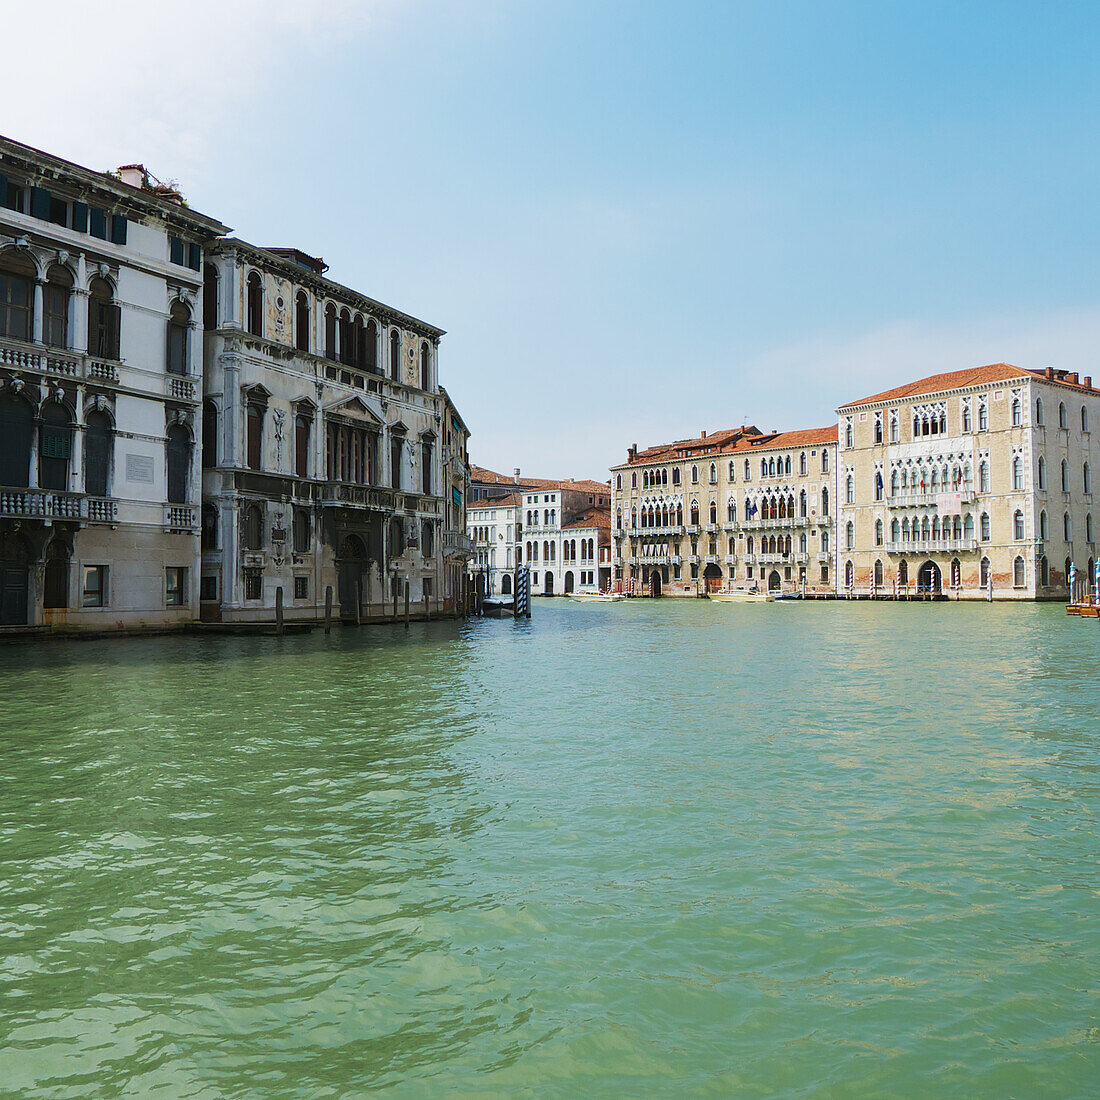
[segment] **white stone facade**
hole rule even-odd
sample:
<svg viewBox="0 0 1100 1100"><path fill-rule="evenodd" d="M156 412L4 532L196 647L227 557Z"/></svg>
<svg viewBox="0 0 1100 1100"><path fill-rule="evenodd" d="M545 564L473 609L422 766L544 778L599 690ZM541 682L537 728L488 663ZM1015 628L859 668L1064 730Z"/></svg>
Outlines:
<svg viewBox="0 0 1100 1100"><path fill-rule="evenodd" d="M172 628L198 617L199 407L202 368L201 273L205 248L226 227L184 206L174 191L156 184L139 165L120 170L118 178L89 170L0 137L0 630L39 628L69 631Z"/></svg>

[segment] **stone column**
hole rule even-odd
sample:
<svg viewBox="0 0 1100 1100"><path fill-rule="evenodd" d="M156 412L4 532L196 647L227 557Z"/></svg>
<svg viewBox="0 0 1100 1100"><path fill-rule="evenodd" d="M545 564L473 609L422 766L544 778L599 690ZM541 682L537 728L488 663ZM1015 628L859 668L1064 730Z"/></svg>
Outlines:
<svg viewBox="0 0 1100 1100"><path fill-rule="evenodd" d="M74 350L86 352L88 347L88 298L86 260L82 252L77 258L77 272L76 285L71 299L73 312L70 333L70 347Z"/></svg>
<svg viewBox="0 0 1100 1100"><path fill-rule="evenodd" d="M33 304L32 338L34 343L39 344L43 343L44 315L44 281L36 278L34 283Z"/></svg>
<svg viewBox="0 0 1100 1100"><path fill-rule="evenodd" d="M83 455L85 435L85 423L84 404L85 392L83 384L77 384L75 391L74 400L76 416L76 422L73 428L73 443L70 473L70 488L78 492L83 491Z"/></svg>
<svg viewBox="0 0 1100 1100"><path fill-rule="evenodd" d="M219 358L222 371L222 436L221 443L222 465L233 467L243 465L240 453L240 430L238 424L241 418L242 399L239 382L240 366L237 355L223 353Z"/></svg>

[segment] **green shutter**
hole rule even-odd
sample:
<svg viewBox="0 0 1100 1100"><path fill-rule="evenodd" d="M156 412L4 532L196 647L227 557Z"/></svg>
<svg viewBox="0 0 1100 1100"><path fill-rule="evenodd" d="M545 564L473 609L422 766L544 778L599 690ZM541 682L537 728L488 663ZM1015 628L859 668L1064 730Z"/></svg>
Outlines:
<svg viewBox="0 0 1100 1100"><path fill-rule="evenodd" d="M116 214L111 217L111 240L113 244L124 246L127 242L127 220L125 215Z"/></svg>
<svg viewBox="0 0 1100 1100"><path fill-rule="evenodd" d="M67 459L71 458L71 431L67 428L62 428L42 425L39 430L39 449L41 456L46 458Z"/></svg>
<svg viewBox="0 0 1100 1100"><path fill-rule="evenodd" d="M89 209L87 204L78 201L74 201L72 205L72 227L74 231L81 232L87 232L88 226Z"/></svg>
<svg viewBox="0 0 1100 1100"><path fill-rule="evenodd" d="M42 220L49 220L50 214L50 202L51 196L49 191L43 188L35 187L32 190L32 199L31 212L33 217Z"/></svg>
<svg viewBox="0 0 1100 1100"><path fill-rule="evenodd" d="M460 492L456 487L452 487L452 496L453 502L456 507L462 507L462 496Z"/></svg>
<svg viewBox="0 0 1100 1100"><path fill-rule="evenodd" d="M200 245L193 243L189 245L188 266L194 270L199 271L202 265L202 253Z"/></svg>
<svg viewBox="0 0 1100 1100"><path fill-rule="evenodd" d="M100 239L106 240L107 236L107 216L104 210L97 208L91 208L90 213L90 231L91 235Z"/></svg>
<svg viewBox="0 0 1100 1100"><path fill-rule="evenodd" d="M183 266L185 262L185 254L186 248L185 243L181 238L174 236L170 236L170 262L177 265Z"/></svg>

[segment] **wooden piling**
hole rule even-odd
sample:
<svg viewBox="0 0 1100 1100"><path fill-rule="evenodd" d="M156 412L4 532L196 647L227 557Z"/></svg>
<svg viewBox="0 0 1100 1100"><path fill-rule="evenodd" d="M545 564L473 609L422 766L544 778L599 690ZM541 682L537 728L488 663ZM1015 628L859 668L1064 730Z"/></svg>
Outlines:
<svg viewBox="0 0 1100 1100"><path fill-rule="evenodd" d="M404 617L405 629L408 630L410 621L410 581L406 577L404 588L404 609L405 607Z"/></svg>
<svg viewBox="0 0 1100 1100"><path fill-rule="evenodd" d="M283 589L281 585L276 587L275 600L276 626L276 634L281 637L284 632L283 593Z"/></svg>
<svg viewBox="0 0 1100 1100"><path fill-rule="evenodd" d="M331 585L326 587L325 602L325 619L324 634L329 635L331 628L332 607L333 599L333 589Z"/></svg>

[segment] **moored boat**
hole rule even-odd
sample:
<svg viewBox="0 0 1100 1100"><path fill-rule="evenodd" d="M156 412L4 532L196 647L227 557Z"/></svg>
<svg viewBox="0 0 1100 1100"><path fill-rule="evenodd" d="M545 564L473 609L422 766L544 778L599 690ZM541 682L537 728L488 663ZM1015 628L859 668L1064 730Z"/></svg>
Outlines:
<svg viewBox="0 0 1100 1100"><path fill-rule="evenodd" d="M584 593L580 594L571 594L571 599L577 602L595 602L599 603L622 602L627 598L624 595L615 593Z"/></svg>
<svg viewBox="0 0 1100 1100"><path fill-rule="evenodd" d="M753 603L763 603L774 602L776 598L774 594L769 592L750 592L746 591L740 592L713 593L709 594L709 600L717 602Z"/></svg>

